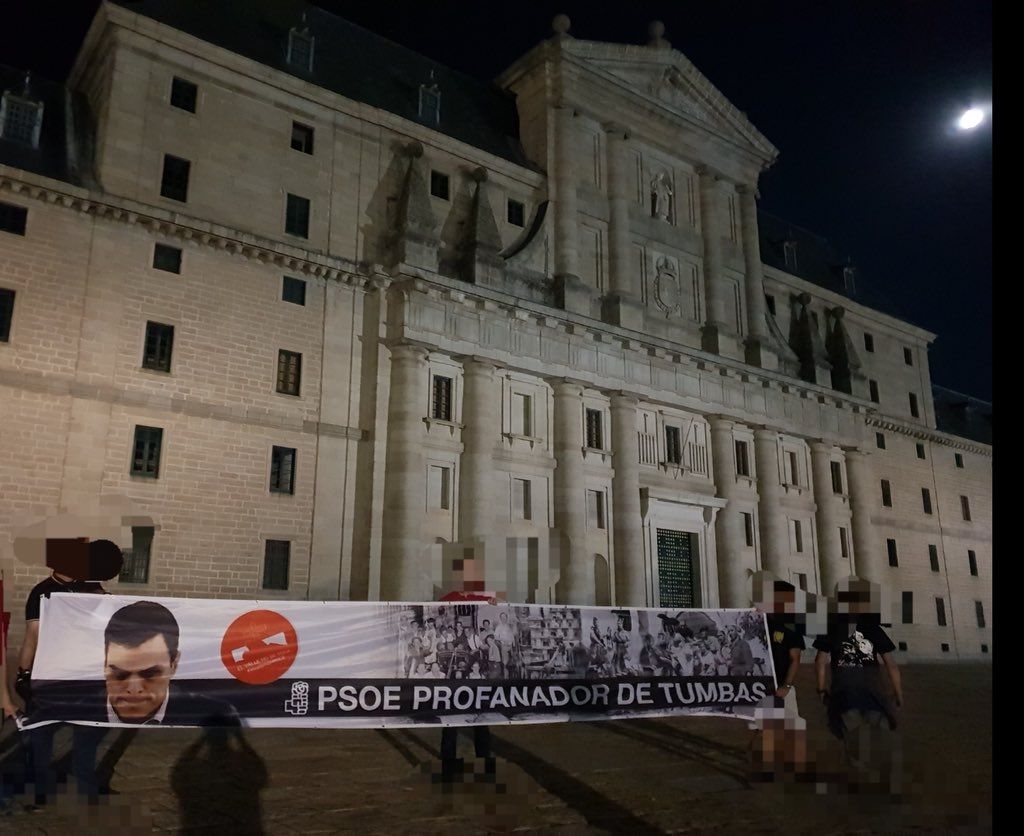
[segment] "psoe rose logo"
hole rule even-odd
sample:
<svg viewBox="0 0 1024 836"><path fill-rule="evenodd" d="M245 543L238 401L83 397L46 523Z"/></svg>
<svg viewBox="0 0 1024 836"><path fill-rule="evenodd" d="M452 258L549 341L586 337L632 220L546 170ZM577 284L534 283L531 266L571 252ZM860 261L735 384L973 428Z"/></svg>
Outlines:
<svg viewBox="0 0 1024 836"><path fill-rule="evenodd" d="M295 629L287 618L276 612L268 610L256 610L245 613L234 620L226 630L221 645L221 658L226 669L235 678L247 684L262 685L276 681L288 671L296 658L298 650L298 641Z"/></svg>

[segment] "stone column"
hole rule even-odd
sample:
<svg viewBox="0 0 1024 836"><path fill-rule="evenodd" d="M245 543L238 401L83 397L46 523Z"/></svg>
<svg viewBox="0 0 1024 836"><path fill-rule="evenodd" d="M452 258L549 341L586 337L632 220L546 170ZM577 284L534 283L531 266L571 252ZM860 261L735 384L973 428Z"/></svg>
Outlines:
<svg viewBox="0 0 1024 836"><path fill-rule="evenodd" d="M557 602L562 604L593 605L595 598L595 584L593 563L587 551L586 504L586 491L582 452L584 447L582 409L582 385L566 380L553 381L554 399L553 445L556 462L553 482L554 518L555 528L564 536L560 579L557 585Z"/></svg>
<svg viewBox="0 0 1024 836"><path fill-rule="evenodd" d="M839 533L839 500L833 489L831 474L831 456L833 449L832 445L819 441L810 443L814 499L816 506L816 525L818 534L820 590L822 594L831 595L836 582L850 574L850 566L848 560L843 558Z"/></svg>
<svg viewBox="0 0 1024 836"><path fill-rule="evenodd" d="M495 517L493 452L501 431L499 407L500 391L496 384L494 364L473 358L464 362L462 419L464 426L462 433L463 451L460 461L459 498L459 534L462 541L478 537L483 537L493 532Z"/></svg>
<svg viewBox="0 0 1024 836"><path fill-rule="evenodd" d="M790 553L788 523L782 507L783 490L780 477L778 436L775 431L761 428L755 431L755 461L759 499L758 509L762 565L764 569L781 577Z"/></svg>
<svg viewBox="0 0 1024 836"><path fill-rule="evenodd" d="M728 504L718 512L716 522L718 570L721 607L747 607L750 602L750 587L746 574L747 566L740 556L746 547L745 534L741 513L735 502L737 490L734 438L733 432L734 422L721 417L710 418L714 478L718 496L726 500Z"/></svg>
<svg viewBox="0 0 1024 836"><path fill-rule="evenodd" d="M741 184L736 188L739 196L743 246L745 261L745 295L747 319L747 336L745 348L746 362L755 366L774 369L778 367L777 359L772 356L769 345L762 263L760 254L756 199L757 193L755 186Z"/></svg>
<svg viewBox="0 0 1024 836"><path fill-rule="evenodd" d="M615 561L615 602L618 606L647 607L644 553L639 478L640 472L637 427L637 409L640 401L635 397L622 392L611 395L611 430L614 470L612 487Z"/></svg>
<svg viewBox="0 0 1024 836"><path fill-rule="evenodd" d="M638 284L638 272L631 259L629 207L631 200L629 181L630 161L628 147L628 135L623 127L615 124L606 126L608 155L610 291L605 301L605 318L612 323L634 330L641 330L643 326L643 311L640 301L641 294Z"/></svg>
<svg viewBox="0 0 1024 836"><path fill-rule="evenodd" d="M554 263L556 291L560 305L566 310L589 315L591 290L579 277L579 262L577 180L575 171L573 142L575 112L573 107L564 103L553 111L554 143L554 170L551 174L555 190L554 225Z"/></svg>
<svg viewBox="0 0 1024 836"><path fill-rule="evenodd" d="M422 530L426 503L426 486L424 442L429 389L426 366L427 350L419 346L397 345L392 348L391 371L391 387L388 415L388 438L384 505L385 525L382 541L380 595L384 601L421 600L425 592L425 579L429 574L422 553L428 543L424 542Z"/></svg>
<svg viewBox="0 0 1024 836"><path fill-rule="evenodd" d="M845 449L852 515L853 569L852 574L881 584L885 579L887 564L887 555L883 554L877 541L871 517L876 505L876 488L873 471L868 453L855 448Z"/></svg>
<svg viewBox="0 0 1024 836"><path fill-rule="evenodd" d="M726 327L728 298L722 272L722 220L720 187L721 183L718 174L706 166L698 168L700 188L701 223L704 256L704 278L706 302L706 319L702 336L702 346L704 350L718 354L729 354L730 342L728 336L730 329Z"/></svg>

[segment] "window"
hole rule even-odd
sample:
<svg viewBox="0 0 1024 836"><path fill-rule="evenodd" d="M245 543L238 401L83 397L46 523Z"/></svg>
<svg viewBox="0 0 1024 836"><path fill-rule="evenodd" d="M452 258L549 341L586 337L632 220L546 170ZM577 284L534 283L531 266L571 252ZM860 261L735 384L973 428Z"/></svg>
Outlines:
<svg viewBox="0 0 1024 836"><path fill-rule="evenodd" d="M916 443L916 449L917 457L922 460L926 459L926 454L924 445L921 443Z"/></svg>
<svg viewBox="0 0 1024 836"><path fill-rule="evenodd" d="M515 519L528 520L532 520L531 485L531 480L525 479L513 478L513 513Z"/></svg>
<svg viewBox="0 0 1024 836"><path fill-rule="evenodd" d="M451 485L452 469L446 466L430 465L428 475L428 507L435 510L451 511Z"/></svg>
<svg viewBox="0 0 1024 836"><path fill-rule="evenodd" d="M181 202L186 202L187 198L190 168L190 161L165 153L160 192L161 196Z"/></svg>
<svg viewBox="0 0 1024 836"><path fill-rule="evenodd" d="M301 353L284 350L279 350L276 387L278 393L297 396L300 394L302 357Z"/></svg>
<svg viewBox="0 0 1024 836"><path fill-rule="evenodd" d="M755 543L754 536L753 514L748 512L741 512L744 524L745 542L747 547L754 547Z"/></svg>
<svg viewBox="0 0 1024 836"><path fill-rule="evenodd" d="M919 413L918 400L916 394L912 393L909 393L909 400L910 410L912 417L916 418L920 417Z"/></svg>
<svg viewBox="0 0 1024 836"><path fill-rule="evenodd" d="M522 228L525 224L525 207L522 202L511 199L507 201L507 219L510 224Z"/></svg>
<svg viewBox="0 0 1024 836"><path fill-rule="evenodd" d="M122 583L135 583L144 584L148 582L151 548L155 528L132 526L132 548L123 551L123 561L118 580Z"/></svg>
<svg viewBox="0 0 1024 836"><path fill-rule="evenodd" d="M433 398L431 415L434 420L452 421L452 378L434 374L433 381Z"/></svg>
<svg viewBox="0 0 1024 836"><path fill-rule="evenodd" d="M292 28L289 32L286 60L289 65L311 72L313 68L314 43L315 39L309 30L305 25L302 29Z"/></svg>
<svg viewBox="0 0 1024 836"><path fill-rule="evenodd" d="M736 467L737 475L750 477L749 456L749 447L747 441L736 440L735 443Z"/></svg>
<svg viewBox="0 0 1024 836"><path fill-rule="evenodd" d="M909 591L904 591L902 594L902 624L913 624L913 592Z"/></svg>
<svg viewBox="0 0 1024 836"><path fill-rule="evenodd" d="M301 306L305 306L306 290L306 281L301 279L285 276L283 279L282 296L282 300L288 302Z"/></svg>
<svg viewBox="0 0 1024 836"><path fill-rule="evenodd" d="M597 490L587 490L588 525L593 528L602 529L606 529L605 519L604 492Z"/></svg>
<svg viewBox="0 0 1024 836"><path fill-rule="evenodd" d="M147 323L142 365L143 368L163 372L170 372L174 332L174 326L150 321Z"/></svg>
<svg viewBox="0 0 1024 836"><path fill-rule="evenodd" d="M802 525L800 520L793 520L793 530L795 546L796 553L803 553Z"/></svg>
<svg viewBox="0 0 1024 836"><path fill-rule="evenodd" d="M875 403L880 403L879 396L878 383L874 380L869 380L869 390L870 400Z"/></svg>
<svg viewBox="0 0 1024 836"><path fill-rule="evenodd" d="M803 591L807 591L807 577L806 573L794 573L798 588Z"/></svg>
<svg viewBox="0 0 1024 836"><path fill-rule="evenodd" d="M177 274L181 273L182 249L157 243L154 248L153 262L152 267L156 269Z"/></svg>
<svg viewBox="0 0 1024 836"><path fill-rule="evenodd" d="M265 544L265 552L262 585L263 589L282 590L288 590L290 554L290 541L282 540L267 540Z"/></svg>
<svg viewBox="0 0 1024 836"><path fill-rule="evenodd" d="M945 603L943 597L936 597L935 601L937 622L938 626L947 626L945 607Z"/></svg>
<svg viewBox="0 0 1024 836"><path fill-rule="evenodd" d="M16 96L7 91L0 100L0 138L18 144L34 148L38 147L43 114L43 103Z"/></svg>
<svg viewBox="0 0 1024 836"><path fill-rule="evenodd" d="M898 558L897 545L895 539L888 538L886 542L887 544L888 562L891 567L898 567Z"/></svg>
<svg viewBox="0 0 1024 836"><path fill-rule="evenodd" d="M906 641L898 641L898 651L908 651L908 645Z"/></svg>
<svg viewBox="0 0 1024 836"><path fill-rule="evenodd" d="M982 644L981 647L981 653L986 654L990 651L987 644Z"/></svg>
<svg viewBox="0 0 1024 836"><path fill-rule="evenodd" d="M942 652L949 652L950 650L950 645L947 643L943 643L942 642L941 647Z"/></svg>
<svg viewBox="0 0 1024 836"><path fill-rule="evenodd" d="M27 208L7 203L0 201L0 230L10 233L24 236L26 231L27 213Z"/></svg>
<svg viewBox="0 0 1024 836"><path fill-rule="evenodd" d="M986 626L984 613L983 602L981 601L975 601L975 606L977 625L980 629Z"/></svg>
<svg viewBox="0 0 1024 836"><path fill-rule="evenodd" d="M969 522L972 520L969 502L969 498L962 494L960 498L963 520Z"/></svg>
<svg viewBox="0 0 1024 836"><path fill-rule="evenodd" d="M585 417L586 419L586 447L599 450L603 450L602 418L602 414L600 410L587 408Z"/></svg>
<svg viewBox="0 0 1024 836"><path fill-rule="evenodd" d="M512 397L513 419L513 434L529 437L532 436L532 396L521 393L513 393Z"/></svg>
<svg viewBox="0 0 1024 836"><path fill-rule="evenodd" d="M314 129L312 127L293 121L292 125L291 140L291 148L309 155L313 154Z"/></svg>
<svg viewBox="0 0 1024 836"><path fill-rule="evenodd" d="M665 426L665 435L666 463L678 465L682 463L682 456L681 433L680 428L675 426Z"/></svg>
<svg viewBox="0 0 1024 836"><path fill-rule="evenodd" d="M928 548L930 567L932 572L939 572L940 568L937 547L935 544L929 544Z"/></svg>
<svg viewBox="0 0 1024 836"><path fill-rule="evenodd" d="M130 475L152 478L159 478L159 465L162 442L163 429L139 425L135 429Z"/></svg>
<svg viewBox="0 0 1024 836"><path fill-rule="evenodd" d="M198 88L196 84L175 76L172 82L170 101L171 106L194 114L196 110Z"/></svg>
<svg viewBox="0 0 1024 836"><path fill-rule="evenodd" d="M841 558L849 558L849 545L847 529L844 527L839 527L839 535L841 551Z"/></svg>
<svg viewBox="0 0 1024 836"><path fill-rule="evenodd" d="M962 454L956 452L955 457L955 466L958 468L964 468L964 462Z"/></svg>
<svg viewBox="0 0 1024 836"><path fill-rule="evenodd" d="M783 242L785 266L786 266L787 270L797 270L797 242L788 240Z"/></svg>
<svg viewBox="0 0 1024 836"><path fill-rule="evenodd" d="M419 89L418 110L419 118L428 123L436 125L440 122L440 114L441 94L437 85L433 83L429 85L421 85Z"/></svg>
<svg viewBox="0 0 1024 836"><path fill-rule="evenodd" d="M0 288L0 342L8 342L10 338L10 333L13 315L14 302L16 291L4 288Z"/></svg>
<svg viewBox="0 0 1024 836"><path fill-rule="evenodd" d="M285 228L286 233L304 238L308 238L310 212L310 201L306 198L287 193Z"/></svg>
<svg viewBox="0 0 1024 836"><path fill-rule="evenodd" d="M787 451L787 458L789 467L788 478L788 483L795 486L799 484L799 478L797 456L794 451Z"/></svg>
<svg viewBox="0 0 1024 836"><path fill-rule="evenodd" d="M876 447L879 449L886 449L886 442L884 434L880 432L876 432Z"/></svg>
<svg viewBox="0 0 1024 836"><path fill-rule="evenodd" d="M768 311L774 316L776 315L776 309L775 296L766 293L765 298Z"/></svg>
<svg viewBox="0 0 1024 836"><path fill-rule="evenodd" d="M908 347L904 347L903 350L904 357L904 361L907 366L913 366L913 354L912 349Z"/></svg>
<svg viewBox="0 0 1024 836"><path fill-rule="evenodd" d="M968 550L968 554L969 566L971 576L978 577L978 569L977 565L976 554L974 550Z"/></svg>
<svg viewBox="0 0 1024 836"><path fill-rule="evenodd" d="M450 190L450 183L449 176L435 170L431 170L430 177L430 194L444 200L449 200Z"/></svg>
<svg viewBox="0 0 1024 836"><path fill-rule="evenodd" d="M832 486L834 494L844 494L841 463L837 461L831 461L830 464Z"/></svg>
<svg viewBox="0 0 1024 836"><path fill-rule="evenodd" d="M864 332L864 345L865 351L873 353L874 351L874 342L873 337L870 333Z"/></svg>
<svg viewBox="0 0 1024 836"><path fill-rule="evenodd" d="M892 501L891 488L889 480L881 480L882 505L885 507L892 507Z"/></svg>
<svg viewBox="0 0 1024 836"><path fill-rule="evenodd" d="M294 484L296 457L296 449L292 448L281 447L274 445L272 451L269 490L273 493L294 494Z"/></svg>
<svg viewBox="0 0 1024 836"><path fill-rule="evenodd" d="M932 515L933 512L931 498L929 489L924 487L921 489L922 497L923 510L926 515Z"/></svg>

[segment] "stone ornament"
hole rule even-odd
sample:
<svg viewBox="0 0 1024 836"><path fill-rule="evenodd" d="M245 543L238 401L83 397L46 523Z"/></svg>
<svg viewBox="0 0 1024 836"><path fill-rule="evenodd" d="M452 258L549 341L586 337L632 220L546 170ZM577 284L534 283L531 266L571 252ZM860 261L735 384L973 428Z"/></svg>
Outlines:
<svg viewBox="0 0 1024 836"><path fill-rule="evenodd" d="M673 260L666 256L656 258L656 266L654 284L654 300L658 307L664 312L667 317L675 313L679 313L682 294L677 269Z"/></svg>
<svg viewBox="0 0 1024 836"><path fill-rule="evenodd" d="M662 171L658 173L652 178L650 187L651 197L651 213L653 217L671 223L671 202L673 191L670 178L666 172Z"/></svg>

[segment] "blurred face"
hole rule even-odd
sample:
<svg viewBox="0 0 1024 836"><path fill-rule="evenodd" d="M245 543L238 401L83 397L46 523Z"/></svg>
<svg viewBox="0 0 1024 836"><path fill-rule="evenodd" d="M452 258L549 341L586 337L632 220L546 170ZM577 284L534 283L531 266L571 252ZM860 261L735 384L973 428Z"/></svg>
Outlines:
<svg viewBox="0 0 1024 836"><path fill-rule="evenodd" d="M165 639L158 634L136 647L111 643L107 648L104 672L108 699L116 715L121 721L129 723L142 723L154 716L167 696L169 684L177 669L180 653L172 659Z"/></svg>

